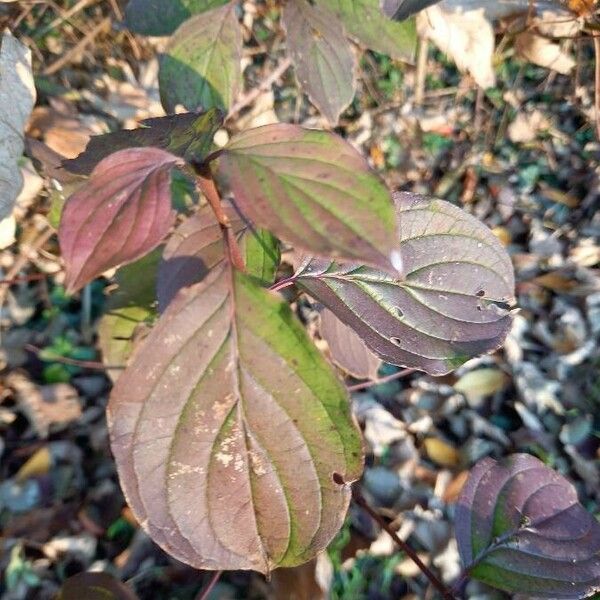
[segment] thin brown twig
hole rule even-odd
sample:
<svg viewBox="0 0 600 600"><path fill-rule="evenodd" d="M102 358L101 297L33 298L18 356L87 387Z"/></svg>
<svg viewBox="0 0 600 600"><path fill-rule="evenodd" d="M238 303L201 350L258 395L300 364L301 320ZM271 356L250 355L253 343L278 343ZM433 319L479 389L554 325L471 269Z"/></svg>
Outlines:
<svg viewBox="0 0 600 600"><path fill-rule="evenodd" d="M79 41L76 45L71 48L62 56L50 65L44 70L43 75L48 76L57 72L70 62L73 58L95 39L95 37L110 25L111 21L111 17L106 17L99 23Z"/></svg>
<svg viewBox="0 0 600 600"><path fill-rule="evenodd" d="M347 389L349 392L353 392L366 389L395 380L400 379L417 371L416 369L412 368L408 368L392 374L379 379L365 382L358 384L347 386Z"/></svg>
<svg viewBox="0 0 600 600"><path fill-rule="evenodd" d="M456 600L456 596L423 562L412 548L403 540L398 535L389 525L368 503L356 485L352 489L353 498L356 503L368 513L370 517L378 523L392 538L402 551L406 553L428 579L433 586L435 587L445 600Z"/></svg>
<svg viewBox="0 0 600 600"><path fill-rule="evenodd" d="M223 571L216 571L212 576L210 581L206 588L200 592L196 600L206 600L222 575Z"/></svg>
<svg viewBox="0 0 600 600"><path fill-rule="evenodd" d="M600 37L595 35L593 37L595 57L595 99L594 103L595 113L596 131L599 141L600 139Z"/></svg>
<svg viewBox="0 0 600 600"><path fill-rule="evenodd" d="M275 81L276 82L287 70L291 64L291 59L287 56L279 64L259 85L239 99L232 107L227 115L227 119L230 119L236 115L242 110L254 102L259 97L262 92L268 91Z"/></svg>
<svg viewBox="0 0 600 600"><path fill-rule="evenodd" d="M93 370L104 370L115 369L122 370L126 368L124 365L106 365L100 362L79 360L57 355L47 362L56 362ZM31 344L25 344L24 349L38 355L44 350ZM43 358L42 358L42 360L48 360Z"/></svg>

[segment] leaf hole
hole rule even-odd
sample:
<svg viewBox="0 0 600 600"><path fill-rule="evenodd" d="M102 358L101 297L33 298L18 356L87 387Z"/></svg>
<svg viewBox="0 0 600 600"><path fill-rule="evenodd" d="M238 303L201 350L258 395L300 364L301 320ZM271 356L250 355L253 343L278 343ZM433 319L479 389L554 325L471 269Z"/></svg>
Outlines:
<svg viewBox="0 0 600 600"><path fill-rule="evenodd" d="M482 289L481 289L476 292L476 296L481 297L483 297L485 295L485 291Z"/></svg>
<svg viewBox="0 0 600 600"><path fill-rule="evenodd" d="M399 307L395 307L396 312L398 317L401 318L405 317L404 316L404 313L402 309Z"/></svg>
<svg viewBox="0 0 600 600"><path fill-rule="evenodd" d="M391 337L390 340L392 344L399 347L401 346L401 342L400 338L396 337Z"/></svg>
<svg viewBox="0 0 600 600"><path fill-rule="evenodd" d="M332 475L332 479L335 484L340 485L344 485L345 481L343 477L340 473L334 472Z"/></svg>

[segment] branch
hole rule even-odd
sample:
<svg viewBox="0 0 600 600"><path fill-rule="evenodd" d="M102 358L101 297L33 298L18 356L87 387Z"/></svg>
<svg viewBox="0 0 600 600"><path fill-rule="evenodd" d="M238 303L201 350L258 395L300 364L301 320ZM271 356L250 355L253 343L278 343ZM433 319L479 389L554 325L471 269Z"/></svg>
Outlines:
<svg viewBox="0 0 600 600"><path fill-rule="evenodd" d="M402 540L383 518L370 506L357 487L352 487L353 500L362 508L386 531L403 552L407 554L419 568L445 600L457 600L454 594L421 560L417 554L406 542Z"/></svg>

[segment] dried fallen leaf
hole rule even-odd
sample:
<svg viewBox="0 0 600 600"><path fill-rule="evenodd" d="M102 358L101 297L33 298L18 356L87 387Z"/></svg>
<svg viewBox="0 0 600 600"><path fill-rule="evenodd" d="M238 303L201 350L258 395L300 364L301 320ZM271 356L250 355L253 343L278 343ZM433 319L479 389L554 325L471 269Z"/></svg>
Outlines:
<svg viewBox="0 0 600 600"><path fill-rule="evenodd" d="M459 462L460 458L460 454L454 447L443 441L437 438L430 437L424 440L424 445L428 456L432 461L441 466L448 467L455 467Z"/></svg>
<svg viewBox="0 0 600 600"><path fill-rule="evenodd" d="M16 39L7 31L2 36L0 43L0 78L2 82L0 89L0 137L2 141L0 148L0 220L10 215L14 203L22 187L23 182L18 163L24 148L23 135L24 127L34 105L36 96L31 66L31 54L28 48Z"/></svg>

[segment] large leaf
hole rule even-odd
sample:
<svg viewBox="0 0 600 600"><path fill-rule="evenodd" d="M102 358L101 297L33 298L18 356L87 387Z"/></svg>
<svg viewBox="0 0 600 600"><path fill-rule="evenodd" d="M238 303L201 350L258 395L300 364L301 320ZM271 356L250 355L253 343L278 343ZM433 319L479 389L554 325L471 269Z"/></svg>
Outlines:
<svg viewBox="0 0 600 600"><path fill-rule="evenodd" d="M420 369L436 375L449 372L473 356L498 349L512 324L508 304L513 300L514 278L510 258L490 230L470 215L446 202L406 193L395 194L400 226L400 250L403 266L403 277L396 279L385 273L357 264L339 264L326 260L308 259L297 273L297 282L357 332L374 352L389 363Z"/></svg>
<svg viewBox="0 0 600 600"><path fill-rule="evenodd" d="M256 128L233 136L219 160L220 174L228 180L237 202L243 213L259 226L268 228L280 238L318 255L336 256L342 259L359 260L391 270L390 257L397 245L394 212L389 192L375 174L370 171L364 158L351 146L336 135L322 131L304 129L295 125L277 124Z"/></svg>
<svg viewBox="0 0 600 600"><path fill-rule="evenodd" d="M75 291L110 268L133 261L156 248L168 232L174 221L170 195L171 169L180 159L169 153L156 148L136 148L119 151L102 160L93 171L90 180L79 190L68 199L62 213L58 235L66 270L65 283L70 292Z"/></svg>
<svg viewBox="0 0 600 600"><path fill-rule="evenodd" d="M235 12L235 2L231 2L226 5L195 16L187 21L174 33L160 62L159 83L162 104L167 112L175 112L177 105L182 105L189 110L207 110L214 107L226 110L238 94L242 83L241 59L242 41L241 30Z"/></svg>
<svg viewBox="0 0 600 600"><path fill-rule="evenodd" d="M15 201L23 185L23 179L18 162L22 155L24 146L23 133L27 120L34 106L36 95L31 66L31 54L28 48L12 36L10 32L1 33L0 44L0 211L0 220L10 215Z"/></svg>
<svg viewBox="0 0 600 600"><path fill-rule="evenodd" d="M600 589L600 523L579 504L576 491L571 483L532 456L525 454L515 454L501 463L489 458L484 459L473 468L459 499L456 511L456 533L461 557L471 576L502 590L547 598L583 598Z"/></svg>
<svg viewBox="0 0 600 600"><path fill-rule="evenodd" d="M68 578L64 583L58 594L57 600L136 600L137 596L132 589L108 573L98 572L84 572Z"/></svg>
<svg viewBox="0 0 600 600"><path fill-rule="evenodd" d="M64 160L62 165L69 172L88 176L99 162L111 154L119 150L136 147L155 147L164 149L190 162L200 164L207 156L212 149L213 136L223 123L223 113L215 108L203 113L186 113L146 119L140 122L141 127L133 130L122 130L92 137L85 150L74 159Z"/></svg>
<svg viewBox="0 0 600 600"><path fill-rule="evenodd" d="M342 22L348 34L369 48L397 59L412 62L414 58L416 43L416 34L414 22L406 21L401 23L391 20L384 14L380 4L380 0L315 0L330 9Z"/></svg>
<svg viewBox="0 0 600 600"><path fill-rule="evenodd" d="M345 33L341 24L329 10L322 6L313 4L308 0L295 0L284 5L282 21L287 33L287 47L294 64L297 77L303 88L315 105L331 124L336 124L342 111L348 106L354 97L356 84L355 75L356 66L353 52L345 37Z"/></svg>
<svg viewBox="0 0 600 600"><path fill-rule="evenodd" d="M125 23L131 30L143 35L156 36L163 36L170 35L186 20L193 15L202 13L225 4L229 0L130 0L125 11Z"/></svg>
<svg viewBox="0 0 600 600"><path fill-rule="evenodd" d="M164 311L180 289L199 282L205 278L211 270L221 263L225 257L225 250L222 230L209 206L205 206L179 226L167 243L158 272L157 294L160 311ZM239 244L246 263L247 272L264 285L272 283L280 259L277 241L267 231L251 229L231 204L224 204L224 212L228 217Z"/></svg>
<svg viewBox="0 0 600 600"><path fill-rule="evenodd" d="M357 478L361 470L361 442L350 415L346 391L313 345L285 302L258 286L246 275L231 269L227 263L214 269L202 282L179 292L113 389L107 413L111 442L125 496L138 520L156 542L181 561L202 569L254 569L265 573L278 566L292 566L306 561L325 548L342 524L350 496L350 487L336 483L338 472L347 482Z"/></svg>

